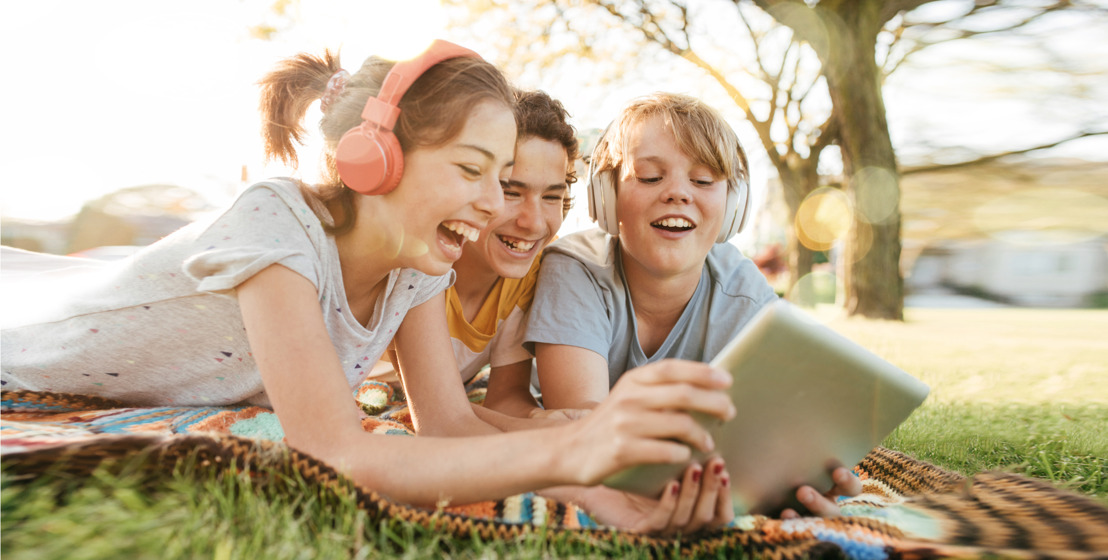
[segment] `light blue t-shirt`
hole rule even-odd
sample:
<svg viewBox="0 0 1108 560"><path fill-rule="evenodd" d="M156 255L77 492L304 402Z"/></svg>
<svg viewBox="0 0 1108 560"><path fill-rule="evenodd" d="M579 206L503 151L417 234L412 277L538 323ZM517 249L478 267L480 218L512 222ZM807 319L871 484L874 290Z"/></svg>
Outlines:
<svg viewBox="0 0 1108 560"><path fill-rule="evenodd" d="M710 361L764 305L776 300L777 296L755 264L731 244L715 244L708 254L699 284L676 324L654 355L646 356L638 340L634 310L622 270L618 240L597 229L570 234L558 240L546 250L524 338L524 346L533 353L535 343L571 345L594 351L608 360L610 386L627 370L667 358L677 358L705 362Z"/></svg>

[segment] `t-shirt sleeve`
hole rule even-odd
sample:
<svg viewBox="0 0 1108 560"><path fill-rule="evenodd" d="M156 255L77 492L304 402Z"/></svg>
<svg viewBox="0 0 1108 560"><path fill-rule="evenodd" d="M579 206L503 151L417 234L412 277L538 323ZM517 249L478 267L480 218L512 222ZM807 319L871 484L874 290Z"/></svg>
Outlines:
<svg viewBox="0 0 1108 560"><path fill-rule="evenodd" d="M524 348L523 343L527 313L517 306L509 314L498 326L495 334L491 342L490 355L490 366L495 367L513 364L522 361L528 360L533 356Z"/></svg>
<svg viewBox="0 0 1108 560"><path fill-rule="evenodd" d="M526 324L524 339L524 348L533 354L535 343L559 344L579 347L594 351L607 359L613 332L610 299L599 281L581 262L570 256L559 253L551 253L544 256L534 299Z"/></svg>
<svg viewBox="0 0 1108 560"><path fill-rule="evenodd" d="M255 186L241 196L233 206L212 222L197 238L195 252L184 264L184 271L199 282L198 291L217 293L227 292L272 264L280 264L307 278L318 289L320 285L320 253L326 237L318 221L306 206L291 208L288 195L264 186ZM313 221L316 231L312 231Z"/></svg>

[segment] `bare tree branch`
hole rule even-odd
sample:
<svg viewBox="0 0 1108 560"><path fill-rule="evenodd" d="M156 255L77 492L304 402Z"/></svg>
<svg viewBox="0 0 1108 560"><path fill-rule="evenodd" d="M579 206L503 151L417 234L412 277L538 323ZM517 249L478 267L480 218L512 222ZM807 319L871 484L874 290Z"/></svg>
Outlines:
<svg viewBox="0 0 1108 560"><path fill-rule="evenodd" d="M1055 147L1068 142L1088 137L1108 134L1108 131L1087 131L1052 142L1022 149L992 154L961 162L946 164L937 164L903 168L899 170L900 175L905 175L960 168L983 164L1010 156L1023 154Z"/></svg>
<svg viewBox="0 0 1108 560"><path fill-rule="evenodd" d="M918 41L891 67L885 68L885 73L889 74L902 64L910 55L933 46L981 36L1001 34L1018 30L1037 21L1046 14L1058 11L1079 9L1104 13L1108 11L1096 6L1086 5L1080 1L1068 0L1058 0L1046 6L1042 6L1020 19L1004 25L987 29L968 29L956 27L956 23L978 15L986 14L999 10L1009 10L1013 8L1000 0L978 0L967 12L939 21L915 22L906 18L899 27L900 32L909 29L920 30L921 34L938 28L950 33L943 37L929 39L925 41Z"/></svg>

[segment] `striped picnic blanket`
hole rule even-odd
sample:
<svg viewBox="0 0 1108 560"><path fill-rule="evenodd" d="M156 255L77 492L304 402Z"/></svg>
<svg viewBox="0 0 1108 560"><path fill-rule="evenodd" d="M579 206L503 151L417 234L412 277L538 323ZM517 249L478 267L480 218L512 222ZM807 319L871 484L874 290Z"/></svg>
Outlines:
<svg viewBox="0 0 1108 560"><path fill-rule="evenodd" d="M1021 475L991 471L968 478L888 449L876 448L854 469L863 481L863 494L839 502L844 515L837 518L772 519L762 516L739 516L730 528L676 539L656 538L600 526L582 509L529 493L503 500L428 510L391 501L371 489L354 486L326 464L284 446L282 430L273 411L258 407L168 407L136 408L93 397L17 391L2 393L0 443L4 471L19 477L61 468L80 475L118 459L142 460L164 467L150 472L172 472L174 465L187 460L217 468L249 469L259 482L295 475L324 487L353 487L359 503L375 520L385 515L449 532L460 538L509 539L528 533L590 541L609 540L650 548L660 555L714 555L738 552L774 558L842 557L863 559L880 558L1020 557L1025 558L1108 558L1108 508L1091 499ZM406 403L387 383L367 380L354 394L365 415L362 422L366 431L403 437L414 434ZM484 397L483 378L468 387L471 400L478 402Z"/></svg>

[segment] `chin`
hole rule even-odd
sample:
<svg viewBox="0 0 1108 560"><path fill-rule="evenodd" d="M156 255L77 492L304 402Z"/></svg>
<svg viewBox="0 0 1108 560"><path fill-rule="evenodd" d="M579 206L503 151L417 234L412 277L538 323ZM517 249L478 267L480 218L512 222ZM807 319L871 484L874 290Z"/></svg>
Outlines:
<svg viewBox="0 0 1108 560"><path fill-rule="evenodd" d="M526 268L516 261L504 259L502 255L497 255L486 253L484 255L484 265L501 277L514 278L520 277L528 271L530 262Z"/></svg>
<svg viewBox="0 0 1108 560"><path fill-rule="evenodd" d="M454 263L441 260L442 259L422 259L408 267L430 276L441 276L448 273L452 268Z"/></svg>
<svg viewBox="0 0 1108 560"><path fill-rule="evenodd" d="M525 266L496 267L496 271L499 276L507 278L512 278L516 279L524 277L530 269L530 262Z"/></svg>

